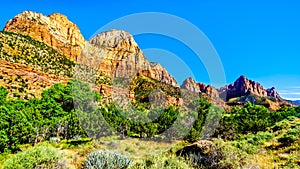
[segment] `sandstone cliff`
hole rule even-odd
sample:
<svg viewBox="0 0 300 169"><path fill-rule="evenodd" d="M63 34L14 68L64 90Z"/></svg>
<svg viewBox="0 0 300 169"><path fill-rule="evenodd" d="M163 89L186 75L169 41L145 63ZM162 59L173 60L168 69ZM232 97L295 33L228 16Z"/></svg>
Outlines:
<svg viewBox="0 0 300 169"><path fill-rule="evenodd" d="M143 75L160 81L171 85L177 87L178 87L178 84L176 80L170 75L169 74L165 68L163 67L158 63L151 62L150 64L150 68L146 69L148 70L143 70L139 72L139 75Z"/></svg>
<svg viewBox="0 0 300 169"><path fill-rule="evenodd" d="M192 92L197 93L204 93L212 97L219 97L219 93L217 89L212 86L208 85L206 86L205 84L201 83L199 83L195 82L195 80L191 78L187 78L187 80L186 78L181 86L182 89L185 89Z"/></svg>
<svg viewBox="0 0 300 169"><path fill-rule="evenodd" d="M45 43L72 61L89 65L97 66L98 70L108 75L112 78L116 77L121 78L131 78L135 76L140 72L143 71L141 75L145 75L151 78L176 86L178 85L174 78L168 74L168 73L164 68L159 65L152 66L138 46L131 35L127 32L119 30L113 30L101 33L97 35L88 42L84 38L75 24L68 20L66 16L56 13L46 16L40 13L26 11L17 15L12 19L8 21L3 31L11 32L28 36L35 40ZM92 58L90 55L91 51L94 52Z"/></svg>
<svg viewBox="0 0 300 169"><path fill-rule="evenodd" d="M32 37L35 40L43 42L50 46L56 50L60 53L68 57L70 60L75 61L80 54L83 46L85 42L85 40L77 26L74 23L70 22L66 16L57 13L47 16L42 14L29 11L26 11L22 13L17 15L12 19L8 21L3 31L12 32Z"/></svg>
<svg viewBox="0 0 300 169"><path fill-rule="evenodd" d="M104 72L109 75L113 78L132 78L137 75L142 76L146 76L174 86L178 86L176 80L169 74L165 68L158 64L149 62L133 38L132 35L127 32L120 30L113 30L101 33L92 38L86 46L90 44L96 48L88 47L90 48L84 48L83 55L80 59L80 63L86 63L90 64L94 66L95 62L98 64L98 70ZM99 51L89 60L87 60L87 56L90 52L89 50Z"/></svg>

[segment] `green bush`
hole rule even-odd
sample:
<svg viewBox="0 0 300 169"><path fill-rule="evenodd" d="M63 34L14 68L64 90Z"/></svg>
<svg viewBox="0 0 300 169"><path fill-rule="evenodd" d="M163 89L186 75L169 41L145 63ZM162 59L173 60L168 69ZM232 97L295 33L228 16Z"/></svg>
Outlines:
<svg viewBox="0 0 300 169"><path fill-rule="evenodd" d="M136 162L128 168L133 169L142 169L140 168L147 169L145 168L150 169L189 169L193 168L189 166L184 159L180 157L176 157L175 155L158 155L154 156L150 156Z"/></svg>
<svg viewBox="0 0 300 169"><path fill-rule="evenodd" d="M131 163L131 161L129 158L118 153L105 150L106 151L98 151L90 153L85 160L83 165L85 169L124 169L128 167Z"/></svg>
<svg viewBox="0 0 300 169"><path fill-rule="evenodd" d="M252 154L256 153L260 146L264 144L265 142L269 141L274 138L274 135L268 132L260 132L256 134L247 135L243 137L242 136L239 140L231 141L232 145L248 153L248 154Z"/></svg>
<svg viewBox="0 0 300 169"><path fill-rule="evenodd" d="M225 142L223 140L219 139L213 139L211 144L209 150L202 151L191 153L187 156L186 157L187 159L192 161L192 165L194 162L194 167L212 169L224 169L241 168L246 165L247 161L246 160L248 156L247 153L236 147L231 145L231 143Z"/></svg>
<svg viewBox="0 0 300 169"><path fill-rule="evenodd" d="M216 137L220 137L224 139L231 140L237 139L239 134L257 133L261 131L265 131L273 127L274 130L280 130L280 128L284 128L284 122L278 126L274 126L277 122L284 120L289 120L289 119L297 117L296 109L292 107L285 107L275 112L271 112L266 108L260 105L254 105L250 103L246 103L243 107L233 107L231 111L224 115L220 123L220 126L216 132L214 136Z"/></svg>
<svg viewBox="0 0 300 169"><path fill-rule="evenodd" d="M246 140L241 140L243 141L232 141L232 145L235 147L236 147L241 150L247 152L248 154L252 154L256 153L258 149L257 146L250 143Z"/></svg>
<svg viewBox="0 0 300 169"><path fill-rule="evenodd" d="M289 121L285 119L286 120L283 120L279 122L275 123L275 125L271 127L271 131L272 129L274 132L284 129L288 127L290 123Z"/></svg>
<svg viewBox="0 0 300 169"><path fill-rule="evenodd" d="M300 126L298 126L295 128L289 129L285 134L278 139L278 141L284 145L290 145L299 139L300 133Z"/></svg>
<svg viewBox="0 0 300 169"><path fill-rule="evenodd" d="M36 146L38 147L33 147L23 152L20 152L8 159L5 163L3 168L6 169L26 169L24 168L31 169L54 169L52 168L58 169L62 169L66 168L66 162L62 159L63 155L59 153L57 149L51 147L43 146Z"/></svg>
<svg viewBox="0 0 300 169"><path fill-rule="evenodd" d="M274 135L268 132L260 132L258 133L254 135L253 135L247 139L248 143L250 143L254 145L261 145L265 143L267 141L269 141L274 138Z"/></svg>

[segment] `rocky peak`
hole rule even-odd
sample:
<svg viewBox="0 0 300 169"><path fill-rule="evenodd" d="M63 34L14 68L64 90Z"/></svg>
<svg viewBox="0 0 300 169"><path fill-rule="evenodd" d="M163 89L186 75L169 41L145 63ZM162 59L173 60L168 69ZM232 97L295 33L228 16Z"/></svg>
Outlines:
<svg viewBox="0 0 300 169"><path fill-rule="evenodd" d="M139 48L137 44L130 33L127 32L122 30L116 30L114 29L112 30L98 34L90 40L91 43L99 47L103 48L107 48L109 49L114 48L118 48L122 47L123 50L134 52L137 52L136 49L139 50Z"/></svg>
<svg viewBox="0 0 300 169"><path fill-rule="evenodd" d="M275 98L276 101L280 101L281 99L280 95L279 95L274 87L273 87L269 89L264 89L262 85L260 83L250 80L246 77L244 76L240 76L235 82L229 85L222 88L221 87L223 94L225 90L226 92L226 100L228 100L232 98L244 96L252 94L260 97L271 97ZM220 89L219 92L221 92Z"/></svg>
<svg viewBox="0 0 300 169"><path fill-rule="evenodd" d="M251 94L256 95L261 97L265 97L267 96L267 92L264 90L263 86L258 83L254 81L250 80L244 76L240 76L235 82L227 86L227 100L229 100L231 98L239 97Z"/></svg>
<svg viewBox="0 0 300 169"><path fill-rule="evenodd" d="M200 87L193 78L189 77L190 78L185 79L182 84L181 87L183 89L185 89L192 92L197 93L201 92Z"/></svg>
<svg viewBox="0 0 300 169"><path fill-rule="evenodd" d="M142 70L146 70L150 68L150 64L136 43L131 35L127 32L119 30L110 30L112 31L103 32L97 35L88 42L98 49L101 50L101 54L96 55L101 59L98 67L100 71L104 72L112 77L125 78L131 77L135 76L138 72Z"/></svg>
<svg viewBox="0 0 300 169"><path fill-rule="evenodd" d="M219 93L216 88L212 87L214 86L208 85L206 86L205 84L201 83L197 83L195 80L190 77L186 79L185 79L182 85L181 84L181 88L195 93L201 93L199 92L205 93L212 97L219 97Z"/></svg>
<svg viewBox="0 0 300 169"><path fill-rule="evenodd" d="M110 30L112 31L103 32L97 35L89 41L94 47L101 50L102 54L98 55L101 60L98 67L100 71L105 72L114 78L131 78L137 75L141 75L149 77L174 86L178 86L177 82L173 77L169 75L166 69L159 64L150 63L146 58L143 53L138 46L133 37L130 33L120 30Z"/></svg>
<svg viewBox="0 0 300 169"><path fill-rule="evenodd" d="M71 61L76 61L81 52L82 47L84 46L85 40L77 26L73 23L65 16L57 13L46 16L40 13L33 12L29 11L26 11L22 13L17 15L12 19L8 21L3 31L12 32L24 35L29 36L38 41L43 42L52 47L60 53L68 57Z"/></svg>
<svg viewBox="0 0 300 169"><path fill-rule="evenodd" d="M281 99L280 95L278 93L274 87L271 88L266 90L268 96L271 97L275 98L277 100L275 101L280 101Z"/></svg>
<svg viewBox="0 0 300 169"><path fill-rule="evenodd" d="M151 62L150 64L150 68L148 70L144 70L141 72L140 73L146 76L160 81L171 85L177 87L179 86L177 82L174 77L173 77L169 74L165 68L158 63L154 62Z"/></svg>

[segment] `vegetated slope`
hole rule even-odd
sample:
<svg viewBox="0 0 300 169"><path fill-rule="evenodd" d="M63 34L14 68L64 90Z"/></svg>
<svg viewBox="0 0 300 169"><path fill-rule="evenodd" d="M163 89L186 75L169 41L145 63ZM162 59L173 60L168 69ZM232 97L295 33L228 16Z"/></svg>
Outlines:
<svg viewBox="0 0 300 169"><path fill-rule="evenodd" d="M56 83L65 83L73 77L74 68L76 64L63 55L44 43L32 39L31 37L9 32L0 32L0 58L1 62L0 83L1 84L10 90L10 96L26 99L37 96L40 96L41 92ZM106 84L110 83L110 79L99 72L95 71L95 84ZM92 71L92 69L81 65L77 65L77 73L82 71L87 72ZM79 74L76 78L86 78L85 74Z"/></svg>
<svg viewBox="0 0 300 169"><path fill-rule="evenodd" d="M173 105L182 106L182 101L180 88L171 85L148 77L146 76L137 76L131 83L131 91L133 91L135 100L140 103L152 104L152 106L154 106L165 107L169 105Z"/></svg>
<svg viewBox="0 0 300 169"><path fill-rule="evenodd" d="M65 56L72 61L76 61L81 52L85 42L85 40L76 24L72 23L66 16L56 13L52 14L48 16L43 15L43 14L30 11L25 11L13 17L13 19L9 20L5 26L4 31L17 33L18 34L26 35L37 41L43 42L59 52L61 54Z"/></svg>
<svg viewBox="0 0 300 169"><path fill-rule="evenodd" d="M17 97L27 99L40 95L42 91L48 88L56 83L66 83L72 76L72 67L74 66L74 62L72 62L62 55L50 47L43 43L34 40L30 37L8 32L0 32L0 61L1 65L0 72L0 84L8 88L10 92L9 96L13 97Z"/></svg>
<svg viewBox="0 0 300 169"><path fill-rule="evenodd" d="M233 107L232 110L224 112L221 119L220 124L212 138L205 140L200 140L185 147L177 152L177 155L184 156L188 159L193 159L198 164L195 166L203 166L204 169L210 167L213 168L299 168L299 163L300 159L298 153L299 153L300 133L300 125L299 121L300 107L291 107L285 106L274 112L270 111L266 108L264 106L248 103L240 107Z"/></svg>
<svg viewBox="0 0 300 169"><path fill-rule="evenodd" d="M75 64L75 63L66 58L64 55L60 54L55 50L47 45L45 43L33 40L31 37L13 33L7 32L0 32L0 58L7 61L7 62L23 64L34 69L34 70L38 70L46 73L64 77L72 77L72 68Z"/></svg>

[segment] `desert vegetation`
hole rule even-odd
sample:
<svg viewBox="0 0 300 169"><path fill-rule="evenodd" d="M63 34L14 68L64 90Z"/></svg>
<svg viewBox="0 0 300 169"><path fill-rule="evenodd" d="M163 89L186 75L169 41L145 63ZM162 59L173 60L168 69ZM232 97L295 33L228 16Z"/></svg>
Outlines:
<svg viewBox="0 0 300 169"><path fill-rule="evenodd" d="M7 98L8 90L3 87L0 88L0 144L1 150L0 163L3 168L10 168L14 167L23 168L134 168L249 168L253 167L268 168L298 168L300 160L298 156L299 146L300 121L299 119L300 107L283 107L274 113L262 106L248 103L243 106L234 107L229 111L224 112L216 109L222 116L220 123L213 136L203 141L199 140L204 121L208 117L209 109L214 106L203 98L194 101L190 105L197 107L196 112L185 112L193 114L196 120L188 133L181 133L180 127L172 136L186 134L183 140L179 140L156 136L170 127L176 119L180 118L177 106L170 106L166 108L159 108L149 111L141 107L138 113L118 109L113 103L99 104L101 100L101 95L91 90L88 84L75 79L65 85L57 84L42 93L42 97L25 100L18 99L14 100ZM160 117L151 121L151 115ZM198 143L196 147L190 148L194 142ZM158 137L153 140L147 138ZM107 124L112 127L107 129ZM139 118L145 121L139 122Z"/></svg>

